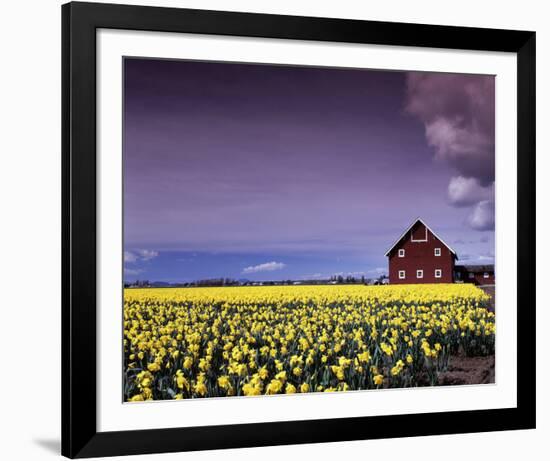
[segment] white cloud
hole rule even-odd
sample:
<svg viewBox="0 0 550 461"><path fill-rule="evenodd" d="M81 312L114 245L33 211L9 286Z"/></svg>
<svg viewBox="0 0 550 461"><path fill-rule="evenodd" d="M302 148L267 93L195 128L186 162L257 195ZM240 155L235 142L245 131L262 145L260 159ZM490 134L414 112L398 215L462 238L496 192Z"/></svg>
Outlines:
<svg viewBox="0 0 550 461"><path fill-rule="evenodd" d="M154 250L140 249L132 252L128 251L124 251L124 262L133 263L139 261L148 261L158 256L159 253Z"/></svg>
<svg viewBox="0 0 550 461"><path fill-rule="evenodd" d="M159 252L152 250L143 249L141 250L136 250L139 255L141 260L146 261L150 260L158 256Z"/></svg>
<svg viewBox="0 0 550 461"><path fill-rule="evenodd" d="M491 200L485 200L481 201L476 205L468 218L468 224L474 229L483 231L484 230L494 230L495 222L495 203Z"/></svg>
<svg viewBox="0 0 550 461"><path fill-rule="evenodd" d="M475 255L467 254L461 254L459 260L459 264L481 264L494 262L494 253L489 251L489 252L479 254Z"/></svg>
<svg viewBox="0 0 550 461"><path fill-rule="evenodd" d="M312 273L314 274L303 275L302 278L307 279L321 279L325 277L327 277L321 273Z"/></svg>
<svg viewBox="0 0 550 461"><path fill-rule="evenodd" d="M139 269L130 269L125 267L124 270L125 275L137 275L143 272L143 270Z"/></svg>
<svg viewBox="0 0 550 461"><path fill-rule="evenodd" d="M472 177L459 176L451 178L448 188L448 195L451 205L458 207L472 207L467 220L470 227L476 230L490 230L494 229L494 196L495 192L494 187L494 182L485 187L481 185L477 179Z"/></svg>
<svg viewBox="0 0 550 461"><path fill-rule="evenodd" d="M272 261L254 266L249 266L243 269L242 274L248 274L260 272L274 271L283 269L286 265L286 264L279 262Z"/></svg>
<svg viewBox="0 0 550 461"><path fill-rule="evenodd" d="M325 274L319 273L312 273L314 274L309 274L303 275L298 278L301 280L318 280L327 279L330 277Z"/></svg>
<svg viewBox="0 0 550 461"><path fill-rule="evenodd" d="M125 251L124 254L124 262L133 262L137 261L138 258L137 257L134 253L127 251Z"/></svg>
<svg viewBox="0 0 550 461"><path fill-rule="evenodd" d="M340 272L338 272L331 275L335 276L339 276L348 277L348 276L355 277L360 277L364 276L369 277L382 275L387 273L387 268L381 267L376 268L369 269L366 271Z"/></svg>
<svg viewBox="0 0 550 461"><path fill-rule="evenodd" d="M451 178L448 188L448 195L450 203L455 206L460 207L471 206L483 200L491 200L494 196L494 183L487 187L483 187L476 178L470 177L459 176Z"/></svg>
<svg viewBox="0 0 550 461"><path fill-rule="evenodd" d="M370 274L376 274L381 275L387 273L387 268L385 267L376 267L378 268L371 269L367 271Z"/></svg>

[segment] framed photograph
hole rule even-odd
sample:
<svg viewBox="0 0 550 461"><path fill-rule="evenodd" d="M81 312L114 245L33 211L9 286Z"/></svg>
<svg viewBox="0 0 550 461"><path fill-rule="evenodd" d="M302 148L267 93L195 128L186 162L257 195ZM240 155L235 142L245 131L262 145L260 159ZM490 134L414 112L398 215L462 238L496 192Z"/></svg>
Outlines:
<svg viewBox="0 0 550 461"><path fill-rule="evenodd" d="M72 458L535 428L535 32L72 2L63 6L63 177L62 454Z"/></svg>

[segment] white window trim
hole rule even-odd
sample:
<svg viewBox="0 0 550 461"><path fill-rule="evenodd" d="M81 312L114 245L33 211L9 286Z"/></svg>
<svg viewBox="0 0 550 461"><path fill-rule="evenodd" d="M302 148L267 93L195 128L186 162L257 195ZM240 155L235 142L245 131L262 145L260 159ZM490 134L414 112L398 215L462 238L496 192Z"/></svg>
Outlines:
<svg viewBox="0 0 550 461"><path fill-rule="evenodd" d="M442 270L440 269L435 269L434 274L435 278L442 278Z"/></svg>
<svg viewBox="0 0 550 461"><path fill-rule="evenodd" d="M435 257L441 256L441 248L437 247L439 248L434 248L434 256L437 256Z"/></svg>
<svg viewBox="0 0 550 461"><path fill-rule="evenodd" d="M398 278L402 280L406 278L406 271L404 270L399 270L398 273Z"/></svg>
<svg viewBox="0 0 550 461"><path fill-rule="evenodd" d="M418 279L422 279L423 277L423 270L417 270L416 273L416 278Z"/></svg>
<svg viewBox="0 0 550 461"><path fill-rule="evenodd" d="M405 257L405 249L399 249L398 252L398 257L403 258L401 257Z"/></svg>
<svg viewBox="0 0 550 461"><path fill-rule="evenodd" d="M425 235L424 239L414 239L413 236L413 231L411 228L410 237L411 242L427 242L428 240L428 229L426 225L424 225L425 231Z"/></svg>
<svg viewBox="0 0 550 461"><path fill-rule="evenodd" d="M483 277L484 278L489 278L490 276L488 272L484 272Z"/></svg>

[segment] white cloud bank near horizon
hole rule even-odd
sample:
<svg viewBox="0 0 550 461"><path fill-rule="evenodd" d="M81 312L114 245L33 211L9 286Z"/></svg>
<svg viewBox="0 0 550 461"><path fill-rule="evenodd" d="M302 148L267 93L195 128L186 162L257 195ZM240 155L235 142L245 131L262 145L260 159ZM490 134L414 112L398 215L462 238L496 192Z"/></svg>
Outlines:
<svg viewBox="0 0 550 461"><path fill-rule="evenodd" d="M264 272L280 270L285 268L286 264L279 262L272 261L270 262L264 263L257 265L253 266L249 266L243 269L242 272L244 274L250 274L260 272Z"/></svg>
<svg viewBox="0 0 550 461"><path fill-rule="evenodd" d="M140 261L148 261L155 258L159 255L158 251L153 250L141 249L131 251L124 251L124 263L132 263Z"/></svg>
<svg viewBox="0 0 550 461"><path fill-rule="evenodd" d="M143 268L136 267L135 265L140 262L147 262L155 258L159 255L159 251L144 249L137 249L130 251L124 251L124 275L127 276L131 275L134 276L138 275L144 272ZM126 264L132 264L134 267L126 267Z"/></svg>

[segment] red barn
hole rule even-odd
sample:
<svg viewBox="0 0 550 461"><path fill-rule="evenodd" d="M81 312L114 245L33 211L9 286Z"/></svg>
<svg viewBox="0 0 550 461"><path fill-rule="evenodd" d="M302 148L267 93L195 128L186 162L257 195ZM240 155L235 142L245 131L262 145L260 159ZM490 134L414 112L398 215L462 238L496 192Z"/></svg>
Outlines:
<svg viewBox="0 0 550 461"><path fill-rule="evenodd" d="M390 284L448 283L454 283L455 267L457 256L456 252L431 230L419 217L411 224L386 253L389 260L389 278Z"/></svg>

